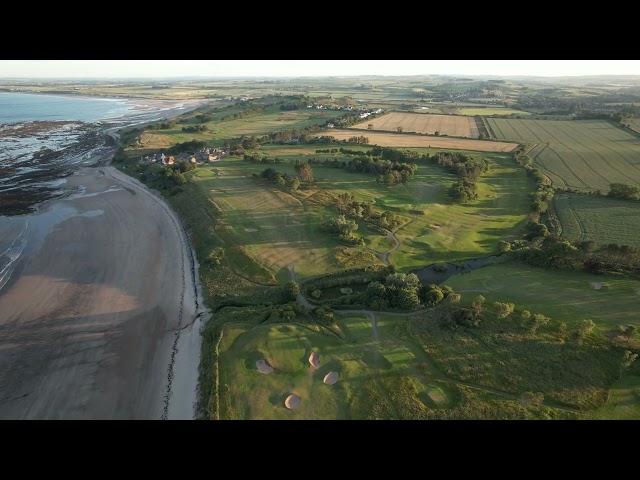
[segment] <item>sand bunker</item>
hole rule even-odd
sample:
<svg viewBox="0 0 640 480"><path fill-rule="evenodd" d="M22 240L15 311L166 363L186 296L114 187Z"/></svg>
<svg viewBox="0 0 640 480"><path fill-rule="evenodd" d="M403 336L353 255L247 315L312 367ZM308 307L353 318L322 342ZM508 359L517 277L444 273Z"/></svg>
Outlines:
<svg viewBox="0 0 640 480"><path fill-rule="evenodd" d="M274 369L273 368L265 359L261 359L257 361L256 362L256 366L259 372L264 374L268 374L272 373Z"/></svg>
<svg viewBox="0 0 640 480"><path fill-rule="evenodd" d="M603 284L600 282L591 282L591 287L596 290L600 290L602 288Z"/></svg>
<svg viewBox="0 0 640 480"><path fill-rule="evenodd" d="M301 398L297 395L292 393L285 400L285 405L287 409L294 410L298 408L299 408L301 402Z"/></svg>
<svg viewBox="0 0 640 480"><path fill-rule="evenodd" d="M244 228L244 231L247 232L252 233L257 232L260 230L253 228Z"/></svg>
<svg viewBox="0 0 640 480"><path fill-rule="evenodd" d="M323 382L328 385L333 385L337 382L339 377L337 372L331 371L324 376Z"/></svg>
<svg viewBox="0 0 640 480"><path fill-rule="evenodd" d="M308 360L310 364L313 368L317 368L320 366L319 355L317 352L312 352L310 355Z"/></svg>

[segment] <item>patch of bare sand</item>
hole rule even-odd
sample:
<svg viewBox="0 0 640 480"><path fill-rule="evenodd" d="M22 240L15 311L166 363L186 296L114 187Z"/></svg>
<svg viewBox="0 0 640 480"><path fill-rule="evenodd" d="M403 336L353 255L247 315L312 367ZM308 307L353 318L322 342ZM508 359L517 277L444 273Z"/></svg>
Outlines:
<svg viewBox="0 0 640 480"><path fill-rule="evenodd" d="M295 393L291 393L285 400L285 407L291 410L295 410L299 408L301 402L301 398L297 395Z"/></svg>
<svg viewBox="0 0 640 480"><path fill-rule="evenodd" d="M259 372L263 374L271 374L274 370L272 366L264 359L259 359L261 360L256 361L256 366Z"/></svg>
<svg viewBox="0 0 640 480"><path fill-rule="evenodd" d="M308 360L310 365L314 368L319 368L320 364L320 360L319 355L317 352L312 352L309 357Z"/></svg>
<svg viewBox="0 0 640 480"><path fill-rule="evenodd" d="M338 373L334 371L331 371L324 376L323 383L324 383L328 385L333 385L338 382L339 377Z"/></svg>
<svg viewBox="0 0 640 480"><path fill-rule="evenodd" d="M42 418L159 419L165 413L168 378L179 385L169 396L169 416L193 418L197 373L197 360L174 359L180 366L169 374L176 331L195 317L194 294L188 255L181 232L163 203L119 172L105 167L86 169L68 179L71 187L83 187L86 194L55 202L32 218L32 237L10 282L0 292L0 344L10 346L0 352L0 419ZM78 214L48 218L47 209L54 213L56 204ZM98 209L105 213L98 216L82 215ZM191 343L199 347L198 337L193 336ZM183 347L182 351L192 352L200 349Z"/></svg>

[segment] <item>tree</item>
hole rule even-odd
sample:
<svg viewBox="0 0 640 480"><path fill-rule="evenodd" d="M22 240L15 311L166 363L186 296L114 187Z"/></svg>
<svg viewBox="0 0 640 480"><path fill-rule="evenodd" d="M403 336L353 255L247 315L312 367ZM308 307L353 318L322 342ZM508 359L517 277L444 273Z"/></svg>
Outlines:
<svg viewBox="0 0 640 480"><path fill-rule="evenodd" d="M631 339L633 336L635 332L636 328L634 325L621 325L618 327L621 334L621 335L627 339Z"/></svg>
<svg viewBox="0 0 640 480"><path fill-rule="evenodd" d="M392 289L415 288L415 289L419 288L421 284L419 279L416 275L412 273L408 274L400 273L394 273L387 275L385 281L385 287Z"/></svg>
<svg viewBox="0 0 640 480"><path fill-rule="evenodd" d="M288 185L290 190L295 191L297 191L299 188L301 183L299 179L294 177L294 178L291 179Z"/></svg>
<svg viewBox="0 0 640 480"><path fill-rule="evenodd" d="M622 369L626 369L630 367L636 361L638 357L638 354L631 352L633 351L625 350L621 363L621 367Z"/></svg>
<svg viewBox="0 0 640 480"><path fill-rule="evenodd" d="M314 177L313 170L310 163L306 161L303 162L297 161L295 165L295 169L297 174L301 181L308 182L314 182Z"/></svg>
<svg viewBox="0 0 640 480"><path fill-rule="evenodd" d="M400 133L404 132L403 131L403 127L402 126L398 126L397 128L397 132Z"/></svg>
<svg viewBox="0 0 640 480"><path fill-rule="evenodd" d="M313 310L313 314L319 323L325 325L329 325L333 323L335 319L334 311L329 307L322 306L324 307L318 307Z"/></svg>
<svg viewBox="0 0 640 480"><path fill-rule="evenodd" d="M515 303L509 303L495 302L493 305L499 318L505 318L511 315L514 311L515 307Z"/></svg>
<svg viewBox="0 0 640 480"><path fill-rule="evenodd" d="M511 243L506 241L500 241L498 244L498 249L499 253L505 253L511 251L512 249Z"/></svg>
<svg viewBox="0 0 640 480"><path fill-rule="evenodd" d="M584 320L580 323L579 328L583 331L584 335L588 335L592 333L596 325L592 320L588 319L587 319L585 320Z"/></svg>
<svg viewBox="0 0 640 480"><path fill-rule="evenodd" d="M610 183L610 190L607 196L614 198L618 198L632 200L638 199L640 196L640 189L637 187L621 183Z"/></svg>
<svg viewBox="0 0 640 480"><path fill-rule="evenodd" d="M317 289L316 289L311 292L311 296L316 299L318 299L320 298L322 294L321 290Z"/></svg>
<svg viewBox="0 0 640 480"><path fill-rule="evenodd" d="M294 281L290 281L285 284L284 289L284 293L286 298L291 301L295 300L300 293L300 287L298 283Z"/></svg>
<svg viewBox="0 0 640 480"><path fill-rule="evenodd" d="M420 296L423 303L428 306L434 306L441 302L444 298L444 292L436 285L431 285L428 287L422 287L420 291Z"/></svg>
<svg viewBox="0 0 640 480"><path fill-rule="evenodd" d="M472 301L472 308L475 315L478 316L481 314L483 308L486 301L485 297L481 295L477 295Z"/></svg>
<svg viewBox="0 0 640 480"><path fill-rule="evenodd" d="M569 329L567 323L565 322L559 322L557 327L557 331L558 335L562 341L566 340L567 337L569 333Z"/></svg>
<svg viewBox="0 0 640 480"><path fill-rule="evenodd" d="M454 305L460 303L462 296L461 294L455 293L449 293L446 297L447 303L450 305Z"/></svg>
<svg viewBox="0 0 640 480"><path fill-rule="evenodd" d="M417 288L403 288L396 291L396 302L399 308L406 310L412 310L418 308L420 305L420 301L417 292Z"/></svg>
<svg viewBox="0 0 640 480"><path fill-rule="evenodd" d="M217 247L210 252L207 258L207 260L211 266L216 266L220 265L224 257L224 249L221 247Z"/></svg>
<svg viewBox="0 0 640 480"><path fill-rule="evenodd" d="M373 308L380 309L381 306L386 305L387 301L387 293L386 288L381 282L375 281L368 284L365 294L367 305Z"/></svg>
<svg viewBox="0 0 640 480"><path fill-rule="evenodd" d="M535 335L540 327L544 326L548 324L551 319L542 314L532 314L530 321L529 332L533 335Z"/></svg>

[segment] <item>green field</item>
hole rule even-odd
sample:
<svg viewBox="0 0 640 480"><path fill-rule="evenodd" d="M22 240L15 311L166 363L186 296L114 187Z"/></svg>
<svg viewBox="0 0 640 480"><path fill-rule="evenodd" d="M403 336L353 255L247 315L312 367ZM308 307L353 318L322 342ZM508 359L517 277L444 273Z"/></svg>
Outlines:
<svg viewBox="0 0 640 480"><path fill-rule="evenodd" d="M510 116L510 115L527 116L531 114L525 111L508 108L501 108L488 107L484 108L458 108L457 113L461 115L472 116Z"/></svg>
<svg viewBox="0 0 640 480"><path fill-rule="evenodd" d="M555 185L585 190L599 189L606 192L610 184L616 182L636 185L640 184L640 138L604 120L584 120L566 121L487 118L486 122L497 139L515 141L536 146L528 153L530 157L539 165Z"/></svg>
<svg viewBox="0 0 640 480"><path fill-rule="evenodd" d="M519 307L544 314L556 320L574 324L585 319L590 319L604 329L611 329L619 324L634 323L640 326L640 318L636 315L640 298L640 280L604 275L594 275L580 272L552 271L517 263L504 264L488 266L469 273L455 276L447 280L447 284L463 294L474 295L481 294L491 301L506 301L513 302ZM592 282L606 283L607 287L597 291L591 286Z"/></svg>
<svg viewBox="0 0 640 480"><path fill-rule="evenodd" d="M252 177L253 173L259 174L266 166L251 164L238 159L230 159L215 163L215 167L208 166L196 169L188 185L193 201L206 203L213 202L220 210L222 214L214 230L216 235L232 254L228 258L235 272L247 275L247 265L253 265L252 269L264 283L273 283L275 278L288 279L287 266L293 265L297 274L302 276L315 275L338 269L340 265L335 262L335 251L340 245L331 236L320 231L320 224L326 211L322 207L306 208L298 197L293 196ZM280 165L278 169L291 175L295 173L291 165Z"/></svg>
<svg viewBox="0 0 640 480"><path fill-rule="evenodd" d="M609 396L605 405L590 413L589 418L594 419L623 420L636 420L640 419L640 375L627 375L613 385L609 392Z"/></svg>
<svg viewBox="0 0 640 480"><path fill-rule="evenodd" d="M484 311L482 327L474 330L451 330L442 326L431 314L395 315L378 313L367 316L344 312L330 329L302 321L285 324L256 323L258 319L243 318L237 308L227 308L222 314L225 320L219 348L220 390L220 419L356 419L573 418L602 415L602 409L619 408L621 398L628 398L628 385L615 386L610 397L607 388L618 379L619 352L595 342L579 345L562 341L551 331L541 331L534 335L529 334L514 320L498 320L489 307ZM539 392L543 394L543 404L530 405L521 400L524 392ZM302 399L300 408L292 411L284 407L284 399L292 392ZM256 361L265 359L275 370L269 375L257 371ZM324 376L331 371L339 373L339 382L332 386L323 383ZM311 368L307 360L312 351L320 355L320 367L316 370ZM636 410L626 407L626 415L637 415Z"/></svg>
<svg viewBox="0 0 640 480"><path fill-rule="evenodd" d="M433 308L422 296L416 310L401 310L390 289L379 304L362 294L383 265L404 273L435 263L461 261L496 254L500 240L521 240L531 216L531 195L536 186L511 153L464 151L466 155L488 159L489 169L477 180L479 198L463 204L452 201L449 191L459 177L428 159L417 160L417 170L406 184L386 185L375 175L317 163L326 159L347 162L358 157L339 151L341 147L366 152L375 147L361 144L255 144L244 147L249 156L227 155L223 160L199 165L190 172L179 162L182 175L139 160L141 151L162 149L191 139L218 145L241 136L260 135L322 124L344 112L304 109L281 112L279 102L293 100L270 96L221 108L211 106L182 116L165 129L148 128L128 146L126 159L118 161L119 167L160 189L183 220L196 252L205 300L213 315L204 332L200 383L203 417L226 419L523 419L640 418L640 374L638 366L625 370L622 366L624 349L638 350L637 339L619 336L619 325L637 324L640 280L620 275L601 275L536 268L510 259L463 274L454 275L444 282L463 296L459 302L452 295ZM528 145L531 157L557 186L608 190L610 182L640 184L640 138L607 121L536 120L494 117L529 113L507 108L470 103L425 103L430 90L417 84L399 86L382 79L358 83L347 81L335 90L321 82L304 88L292 82L253 87L282 92L290 90L327 101L349 95L351 105L410 111L426 104L443 112L479 116L494 137ZM589 195L557 193L553 205L567 239L640 246L636 203ZM373 212L357 218L356 236L364 239L363 245L347 246L321 226L327 218L337 216L336 201L344 192L373 207ZM269 182L259 175L268 167L293 177L297 161L311 160L314 182L302 182L298 191ZM536 331L521 314L523 308L552 318ZM470 301L480 293L488 300L480 313L473 311L473 324L468 321ZM494 301L515 302L516 312L502 319ZM391 232L375 225L381 212L393 213ZM586 318L598 326L579 339L574 334ZM292 392L302 399L298 410L285 409L284 400ZM259 373L255 362L264 359L275 369L271 374ZM311 351L321 356L317 371L307 362ZM329 371L340 375L333 387L322 382ZM480 92L476 87L460 82L455 92ZM407 150L429 155L443 150L414 147ZM182 127L206 125L205 132L186 133ZM300 282L302 296L291 292L290 280ZM331 304L334 316L312 308Z"/></svg>
<svg viewBox="0 0 640 480"><path fill-rule="evenodd" d="M386 192L376 192L380 203L399 210L411 218L411 222L395 233L402 245L390 257L391 262L399 268L413 268L439 261L453 261L472 258L492 253L501 239L516 238L519 228L526 222L528 180L509 155L484 155L491 160L491 170L478 181L480 199L464 204L451 203L446 192L452 177L435 166L421 166L415 179L406 186ZM411 214L411 210L423 211L424 215Z"/></svg>
<svg viewBox="0 0 640 480"><path fill-rule="evenodd" d="M335 335L315 325L301 323L297 324L248 326L244 324L226 324L220 348L220 360L222 391L221 418L294 419L407 418L410 412L397 408L402 400L389 397L389 391L406 381L420 392L439 389L439 384L431 379L421 366L422 357L418 349L403 341L395 334L397 319L383 317L378 319L376 332L379 339L374 339L371 322L367 317L347 316L339 321L339 335ZM302 398L301 408L292 412L284 407L284 400L291 391ZM255 361L265 358L276 370L269 376L257 372ZM322 380L329 371L339 372L339 382L332 386L325 385ZM320 355L320 368L316 371L309 366L308 357L313 350ZM446 396L446 386L438 403L444 406L455 400ZM427 409L426 405L417 402L416 408ZM384 404L377 405L375 401L384 397Z"/></svg>
<svg viewBox="0 0 640 480"><path fill-rule="evenodd" d="M549 416L566 416L568 412L540 407L528 409L519 402L517 392L497 392L490 388L464 382L446 374L425 350L430 348L429 344L423 345L408 329L408 319L403 316L378 315L374 332L370 318L364 316L346 315L339 319L333 333L310 323L252 325L245 323L226 323L220 346L219 368L221 372L220 419L413 419L462 418L545 418ZM292 392L302 399L299 410L289 410L284 407L284 400ZM267 375L257 372L256 361L265 358L275 371ZM339 382L332 386L325 385L322 380L330 370L339 373ZM311 352L319 353L320 367L316 371L309 366L308 359Z"/></svg>
<svg viewBox="0 0 640 480"><path fill-rule="evenodd" d="M147 131L141 136L140 148L147 149L165 148L174 144L193 140L204 141L213 144L218 144L225 140L243 136L260 135L272 132L305 128L317 124L321 124L340 115L340 112L323 110L307 110L281 111L278 106L271 106L260 112L252 113L240 118L225 118L239 110L222 111L213 115L213 120L201 124L192 122L178 123L173 128ZM207 131L191 133L182 131L182 128L191 125L205 125Z"/></svg>
<svg viewBox="0 0 640 480"><path fill-rule="evenodd" d="M572 241L592 241L598 244L616 243L622 245L640 247L640 206L638 202L586 195L560 193L555 195L554 202L555 208L562 227L562 235Z"/></svg>
<svg viewBox="0 0 640 480"><path fill-rule="evenodd" d="M382 209L391 211L403 217L406 223L394 233L401 244L389 257L390 262L400 269L410 269L441 261L451 261L473 258L494 252L499 241L505 238L515 238L526 220L529 182L523 170L519 168L511 156L506 154L481 154L491 162L491 170L480 179L479 186L480 198L467 204L452 203L448 196L448 188L456 178L435 164L420 164L416 174L407 185L385 186L377 183L373 175L354 173L339 169L315 166L314 170L318 187L328 193L337 194L348 191L361 201L367 201ZM292 161L312 154L308 147L275 147L263 150L270 155ZM366 233L365 238L367 244L375 248L382 237L375 233ZM411 149L425 153L434 151L425 149Z"/></svg>

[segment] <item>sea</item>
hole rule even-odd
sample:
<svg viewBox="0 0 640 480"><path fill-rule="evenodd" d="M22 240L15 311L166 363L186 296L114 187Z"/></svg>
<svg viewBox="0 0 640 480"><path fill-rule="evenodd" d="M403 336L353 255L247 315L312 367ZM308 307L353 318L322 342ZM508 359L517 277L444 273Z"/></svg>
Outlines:
<svg viewBox="0 0 640 480"><path fill-rule="evenodd" d="M115 146L107 141L103 129L112 122L131 117L135 112L135 107L129 100L4 92L0 92L0 292L8 281L27 244L27 238L34 238L37 229L45 228L46 222L39 220L37 209L45 201L63 195L66 178L80 166L93 164L113 153Z"/></svg>
<svg viewBox="0 0 640 480"><path fill-rule="evenodd" d="M121 127L139 125L182 113L195 107L197 102L116 99L60 95L0 92L0 294L18 266L25 249L36 248L39 240L43 238L51 225L77 214L62 203L48 201L79 193L67 185L67 178L82 167L100 165L111 159L118 146L111 135Z"/></svg>
<svg viewBox="0 0 640 480"><path fill-rule="evenodd" d="M128 100L119 99L65 96L59 95L0 92L0 124L12 124L33 121L74 121L91 122L124 116L132 110L132 106Z"/></svg>
<svg viewBox="0 0 640 480"><path fill-rule="evenodd" d="M41 202L49 199L60 193L59 187L73 170L79 166L94 163L113 151L113 142L109 143L102 130L105 123L130 116L134 108L129 100L4 92L0 92L0 215L18 215L30 212Z"/></svg>

